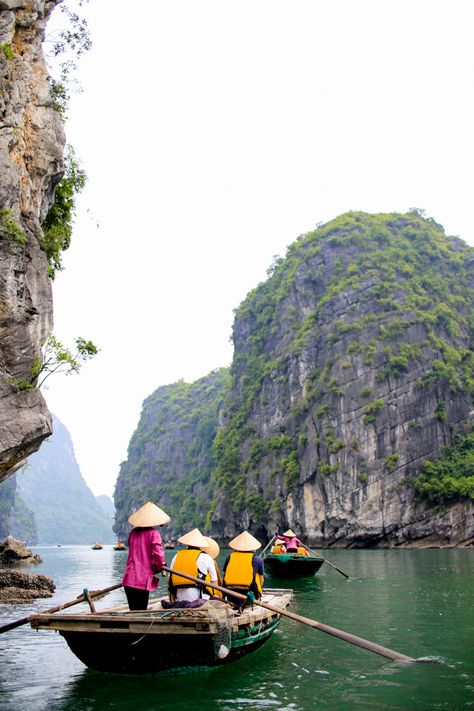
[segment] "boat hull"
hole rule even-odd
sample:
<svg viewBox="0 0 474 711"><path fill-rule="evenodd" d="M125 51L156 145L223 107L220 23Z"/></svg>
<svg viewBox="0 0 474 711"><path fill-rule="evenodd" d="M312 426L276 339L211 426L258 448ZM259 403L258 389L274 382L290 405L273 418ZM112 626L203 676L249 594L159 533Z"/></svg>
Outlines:
<svg viewBox="0 0 474 711"><path fill-rule="evenodd" d="M113 640L99 633L88 633L61 632L72 652L88 667L97 671L127 674L135 674L154 673L186 667L207 666L216 666L235 661L258 648L267 641L279 623L279 619L259 634L258 628L254 630L255 638L246 634L240 638L236 636L231 642L231 648L224 658L219 657L220 645L209 635L190 635L184 640L181 634L167 635L166 639L158 640L152 636L125 633L113 634Z"/></svg>
<svg viewBox="0 0 474 711"><path fill-rule="evenodd" d="M281 617L277 612L255 606L238 614L222 601L201 608L163 610L161 604L153 610L138 612L108 610L100 612L75 615L63 614L38 614L31 617L31 627L38 629L49 629L58 631L63 636L72 652L88 667L97 671L124 674L146 674L188 667L217 666L234 661L257 649L268 640L278 625ZM292 599L292 591L274 591L266 598L283 611Z"/></svg>
<svg viewBox="0 0 474 711"><path fill-rule="evenodd" d="M279 577L289 577L312 576L318 571L324 562L323 558L311 556L306 556L286 554L269 554L265 559L265 568L272 576Z"/></svg>

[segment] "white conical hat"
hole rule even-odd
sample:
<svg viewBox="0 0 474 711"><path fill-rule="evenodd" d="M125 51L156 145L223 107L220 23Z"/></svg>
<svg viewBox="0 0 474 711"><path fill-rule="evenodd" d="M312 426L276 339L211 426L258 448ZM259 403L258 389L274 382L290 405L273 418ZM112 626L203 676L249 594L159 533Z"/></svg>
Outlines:
<svg viewBox="0 0 474 711"><path fill-rule="evenodd" d="M220 548L218 544L215 540L208 536L204 536L204 537L208 543L208 548L206 549L206 553L208 553L214 560L218 557L220 550Z"/></svg>
<svg viewBox="0 0 474 711"><path fill-rule="evenodd" d="M282 534L283 536L292 537L296 537L296 533L291 529L289 529Z"/></svg>
<svg viewBox="0 0 474 711"><path fill-rule="evenodd" d="M235 550L243 552L255 551L261 547L261 543L248 532L244 531L236 537L230 541L229 546Z"/></svg>
<svg viewBox="0 0 474 711"><path fill-rule="evenodd" d="M177 539L182 544L198 548L207 549L209 547L209 543L207 539L202 535L198 528L194 528L189 532Z"/></svg>
<svg viewBox="0 0 474 711"><path fill-rule="evenodd" d="M129 523L136 527L144 527L160 525L168 523L170 519L169 515L153 503L149 501L128 518Z"/></svg>

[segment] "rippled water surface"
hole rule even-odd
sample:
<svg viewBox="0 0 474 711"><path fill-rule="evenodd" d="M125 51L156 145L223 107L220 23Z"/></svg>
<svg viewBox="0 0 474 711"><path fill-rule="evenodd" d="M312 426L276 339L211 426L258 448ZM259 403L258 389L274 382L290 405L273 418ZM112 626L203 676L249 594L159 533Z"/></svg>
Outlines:
<svg viewBox="0 0 474 711"><path fill-rule="evenodd" d="M71 709L75 711L180 709L235 711L256 709L297 710L311 709L410 710L474 708L474 550L424 551L411 550L375 551L329 551L329 559L352 576L347 580L325 564L316 576L295 581L266 578L267 586L294 588L296 595L292 610L427 662L411 664L394 663L289 619L283 619L278 630L263 647L241 660L219 668L141 676L124 676L92 672L76 659L61 636L53 632L31 630L28 624L0 636L0 709L8 711ZM28 605L0 607L0 624L72 599L85 588L100 589L120 581L127 554L105 546L102 551L72 547L34 547L45 562L34 571L52 576L57 586L55 597ZM126 601L120 589L97 604L98 608Z"/></svg>

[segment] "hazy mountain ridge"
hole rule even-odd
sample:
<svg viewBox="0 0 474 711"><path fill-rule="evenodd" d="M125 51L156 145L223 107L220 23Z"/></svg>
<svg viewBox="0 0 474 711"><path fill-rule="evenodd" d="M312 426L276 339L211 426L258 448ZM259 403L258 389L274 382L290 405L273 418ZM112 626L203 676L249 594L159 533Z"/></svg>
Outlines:
<svg viewBox="0 0 474 711"><path fill-rule="evenodd" d="M57 418L53 416L53 435L46 441L38 452L30 456L27 466L17 473L17 492L26 506L34 513L38 535L38 543L85 544L100 541L104 543L113 543L115 539L112 529L112 518L104 514L102 509L83 478L76 460L71 438L66 428Z"/></svg>

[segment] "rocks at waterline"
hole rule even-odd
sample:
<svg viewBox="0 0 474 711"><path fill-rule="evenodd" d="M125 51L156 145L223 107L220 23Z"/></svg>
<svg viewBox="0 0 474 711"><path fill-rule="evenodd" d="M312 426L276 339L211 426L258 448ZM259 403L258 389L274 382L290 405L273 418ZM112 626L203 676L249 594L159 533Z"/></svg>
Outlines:
<svg viewBox="0 0 474 711"><path fill-rule="evenodd" d="M38 598L52 597L56 586L51 578L45 575L28 573L21 571L0 569L0 604L18 604L25 603Z"/></svg>
<svg viewBox="0 0 474 711"><path fill-rule="evenodd" d="M31 550L22 543L11 536L8 536L0 546L0 566L35 565L42 563L42 558L37 554L33 555Z"/></svg>

